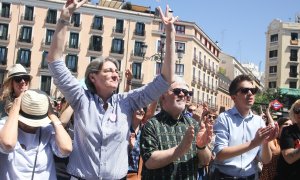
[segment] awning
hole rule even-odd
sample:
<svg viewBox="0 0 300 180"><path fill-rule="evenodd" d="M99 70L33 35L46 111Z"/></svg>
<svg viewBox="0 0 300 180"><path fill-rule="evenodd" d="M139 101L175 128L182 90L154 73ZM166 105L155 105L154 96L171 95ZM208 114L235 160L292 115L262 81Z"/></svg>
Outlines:
<svg viewBox="0 0 300 180"><path fill-rule="evenodd" d="M280 94L293 96L298 97L300 97L300 89L288 88L279 88L279 90Z"/></svg>

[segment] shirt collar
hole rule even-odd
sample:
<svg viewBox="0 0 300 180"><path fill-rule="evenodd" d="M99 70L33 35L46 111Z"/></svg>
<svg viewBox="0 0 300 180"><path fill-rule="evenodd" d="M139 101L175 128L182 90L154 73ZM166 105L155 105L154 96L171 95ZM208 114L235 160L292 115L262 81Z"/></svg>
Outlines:
<svg viewBox="0 0 300 180"><path fill-rule="evenodd" d="M235 105L231 110L231 113L234 115L238 115L244 119L244 118L239 112L237 108L236 107ZM252 111L250 110L248 115L245 117L245 119L248 118L252 118L254 115Z"/></svg>

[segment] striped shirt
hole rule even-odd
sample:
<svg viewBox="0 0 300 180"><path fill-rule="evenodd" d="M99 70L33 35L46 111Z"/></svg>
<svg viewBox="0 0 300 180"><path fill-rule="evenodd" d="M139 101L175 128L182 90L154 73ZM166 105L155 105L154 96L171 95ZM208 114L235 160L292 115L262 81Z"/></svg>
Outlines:
<svg viewBox="0 0 300 180"><path fill-rule="evenodd" d="M144 126L142 130L141 139L141 155L145 163L151 156L154 151L162 150L166 150L176 146L180 144L184 136L186 131L190 125L193 125L195 129L195 135L198 133L199 127L198 123L193 119L186 116L182 116L179 120L175 120L166 112L162 110L161 112L149 120ZM142 175L143 179L196 179L197 177L197 169L198 161L196 143L196 136L195 136L190 150L183 156L177 160L162 168L152 170L148 169L143 164Z"/></svg>
<svg viewBox="0 0 300 180"><path fill-rule="evenodd" d="M49 64L49 70L54 80L54 82L70 104L74 110L74 137L73 152L71 153L67 170L72 175L86 179L119 179L127 175L128 167L128 151L129 129L131 125L131 118L134 111L149 104L153 101L158 99L160 95L166 91L169 87L168 83L159 75L154 81L145 86L126 93L114 94L107 100L108 106L107 110L103 109L104 101L96 94L91 93L91 91L84 89L77 80L73 77L63 61L55 61Z"/></svg>

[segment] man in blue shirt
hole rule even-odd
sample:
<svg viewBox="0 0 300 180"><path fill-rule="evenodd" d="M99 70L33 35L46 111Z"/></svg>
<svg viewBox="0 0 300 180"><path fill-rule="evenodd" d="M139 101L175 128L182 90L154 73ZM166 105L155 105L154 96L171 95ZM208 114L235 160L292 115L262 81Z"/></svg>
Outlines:
<svg viewBox="0 0 300 180"><path fill-rule="evenodd" d="M247 75L239 75L234 79L230 85L229 90L231 97L235 104L233 108L220 114L214 126L214 132L216 136L214 149L213 152L216 156L213 168L214 168L213 179L246 179L244 180L252 179L254 180L257 173L257 163L256 159L264 163L268 163L272 159L272 154L270 149L269 142L275 138L278 133L278 124L274 126L270 125L266 127L264 122L261 117L252 113L251 108L255 100L255 95L258 90L253 84L252 79Z"/></svg>

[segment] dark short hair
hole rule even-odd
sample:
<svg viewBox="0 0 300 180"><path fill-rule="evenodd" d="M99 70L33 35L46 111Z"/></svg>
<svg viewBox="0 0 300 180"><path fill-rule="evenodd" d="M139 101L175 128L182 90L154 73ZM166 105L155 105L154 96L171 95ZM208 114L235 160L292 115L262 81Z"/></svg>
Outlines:
<svg viewBox="0 0 300 180"><path fill-rule="evenodd" d="M237 76L231 83L229 87L229 94L231 95L235 95L237 93L239 84L244 81L246 81L253 82L253 81L250 76L242 74L242 75Z"/></svg>
<svg viewBox="0 0 300 180"><path fill-rule="evenodd" d="M94 85L89 78L89 74L92 73L96 73L100 70L101 70L104 63L109 61L110 62L114 63L118 70L119 68L119 62L115 59L111 57L103 58L104 57L100 57L95 59L91 62L90 63L86 69L85 76L85 83L87 87L91 92L96 93L96 90Z"/></svg>
<svg viewBox="0 0 300 180"><path fill-rule="evenodd" d="M286 117L280 117L277 121L280 128L286 121L290 120L290 118Z"/></svg>

